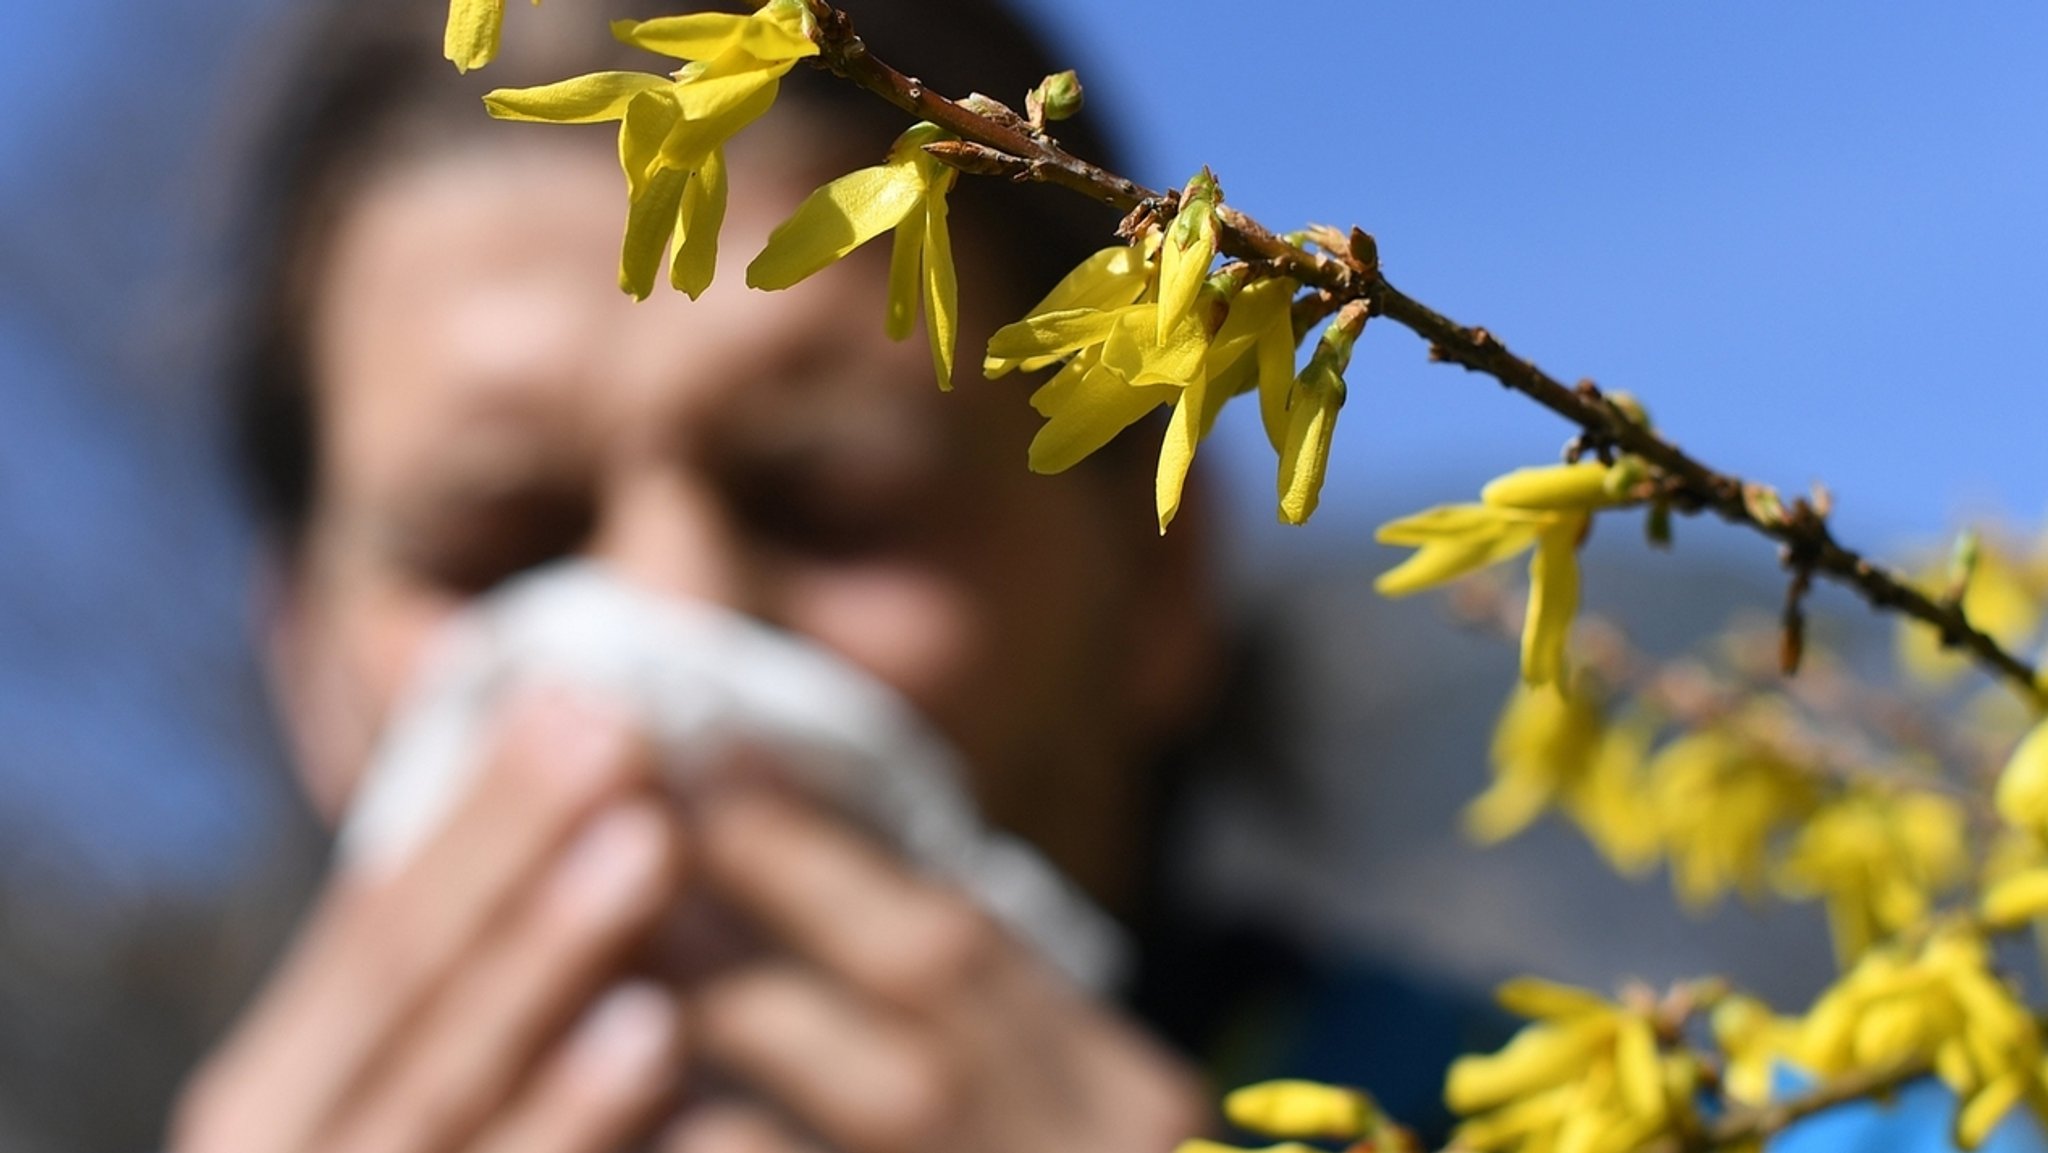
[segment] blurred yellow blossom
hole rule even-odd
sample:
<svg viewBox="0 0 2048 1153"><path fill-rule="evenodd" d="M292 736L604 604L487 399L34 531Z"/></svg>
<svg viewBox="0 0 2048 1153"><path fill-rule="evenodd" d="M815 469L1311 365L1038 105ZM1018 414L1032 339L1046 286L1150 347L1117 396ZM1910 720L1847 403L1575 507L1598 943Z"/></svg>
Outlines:
<svg viewBox="0 0 2048 1153"><path fill-rule="evenodd" d="M1507 982L1499 992L1504 1008L1535 1020L1496 1054L1458 1058L1449 1071L1444 1099L1453 1111L1468 1118L1456 1128L1455 1146L1490 1153L1565 1149L1596 1153L1626 1153L1691 1122L1699 1071L1690 1055L1663 1052L1654 1023L1644 1011L1619 1006L1584 990L1532 979Z"/></svg>
<svg viewBox="0 0 2048 1153"><path fill-rule="evenodd" d="M1777 1015L1765 1003L1747 996L1729 995L1713 1007L1710 1022L1715 1042L1725 1058L1723 1081L1731 1098L1753 1106L1771 1100L1779 1064L1798 1040L1799 1020Z"/></svg>
<svg viewBox="0 0 2048 1153"><path fill-rule="evenodd" d="M628 184L629 211L621 255L620 288L644 300L666 256L670 259L672 285L695 298L712 282L727 193L723 145L773 104L781 78L797 60L818 53L807 31L809 15L801 0L771 0L749 17L716 12L612 23L613 34L621 41L689 62L670 78L634 72L599 72L535 88L494 90L484 98L491 115L504 119L553 123L620 122L619 151Z"/></svg>
<svg viewBox="0 0 2048 1153"><path fill-rule="evenodd" d="M1274 1080L1240 1088L1224 1098L1225 1117L1235 1126L1274 1137L1337 1140L1353 1140L1369 1132L1378 1116L1378 1110L1369 1096L1352 1089L1304 1080Z"/></svg>
<svg viewBox="0 0 2048 1153"><path fill-rule="evenodd" d="M951 388L959 296L948 230L946 196L958 173L926 152L923 146L950 136L933 124L919 123L897 138L884 165L861 169L832 181L809 195L790 218L773 231L764 249L746 269L749 286L770 291L786 288L818 272L885 231L896 229L890 271L886 330L891 339L905 339L913 326L922 297L935 371L941 388Z"/></svg>
<svg viewBox="0 0 2048 1153"><path fill-rule="evenodd" d="M2023 1103L2039 1118L2048 1122L2048 1091L2042 1083L2043 1046L2038 1022L1992 969L1989 948L1980 935L1956 926L1936 933L1919 950L1873 949L1814 1005L1800 1026L1787 1057L1807 1072L1824 1077L1926 1065L1960 1098L1953 1138L1964 1148L1974 1148L2013 1107Z"/></svg>
<svg viewBox="0 0 2048 1153"><path fill-rule="evenodd" d="M2030 834L2038 840L2048 844L2048 722L2040 722L2023 737L2011 755L1999 779L1995 794L1995 803L2000 816L2014 828Z"/></svg>
<svg viewBox="0 0 2048 1153"><path fill-rule="evenodd" d="M1819 897L1826 902L1838 959L1846 966L1879 940L1919 923L1929 913L1933 897L1960 881L1968 864L1965 814L1957 801L1933 793L1856 788L1822 806L1799 829L1778 869L1775 883L1782 893L1793 898Z"/></svg>
<svg viewBox="0 0 2048 1153"><path fill-rule="evenodd" d="M1657 752L1647 767L1648 786L1676 891L1685 905L1699 909L1734 887L1751 897L1760 897L1767 874L1767 856L1772 836L1811 813L1817 798L1811 780L1795 766L1740 735L1732 725L1689 731Z"/></svg>

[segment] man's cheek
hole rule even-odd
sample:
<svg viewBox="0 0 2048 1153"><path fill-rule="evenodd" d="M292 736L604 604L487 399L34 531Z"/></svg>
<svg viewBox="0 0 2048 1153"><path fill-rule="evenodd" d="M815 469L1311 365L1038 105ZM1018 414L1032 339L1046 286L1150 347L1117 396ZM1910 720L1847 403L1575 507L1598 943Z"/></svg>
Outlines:
<svg viewBox="0 0 2048 1153"><path fill-rule="evenodd" d="M785 585L788 599L784 620L793 630L832 650L899 691L958 741L959 702L991 687L988 679L1001 657L989 651L994 639L983 604L959 578L933 568L897 562L840 565L795 576Z"/></svg>

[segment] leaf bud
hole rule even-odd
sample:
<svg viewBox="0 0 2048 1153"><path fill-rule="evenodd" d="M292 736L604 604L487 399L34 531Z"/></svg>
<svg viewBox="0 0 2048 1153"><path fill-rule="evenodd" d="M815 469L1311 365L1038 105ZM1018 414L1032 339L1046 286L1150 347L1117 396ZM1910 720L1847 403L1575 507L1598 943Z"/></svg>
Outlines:
<svg viewBox="0 0 2048 1153"><path fill-rule="evenodd" d="M1757 483L1743 484L1742 497L1744 507L1749 516L1759 525L1766 528L1782 527L1786 522L1785 510L1781 498L1773 487Z"/></svg>

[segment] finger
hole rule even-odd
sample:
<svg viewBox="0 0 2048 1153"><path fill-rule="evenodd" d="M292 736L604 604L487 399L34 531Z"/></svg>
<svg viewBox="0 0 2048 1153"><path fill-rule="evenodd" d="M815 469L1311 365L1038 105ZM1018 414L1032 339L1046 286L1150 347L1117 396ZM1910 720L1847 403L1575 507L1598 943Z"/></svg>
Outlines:
<svg viewBox="0 0 2048 1153"><path fill-rule="evenodd" d="M619 794L646 778L646 756L620 715L587 703L547 697L508 713L493 758L442 828L409 863L378 876L343 873L330 885L305 932L227 1050L206 1071L195 1094L196 1130L222 1136L224 1147L288 1150L305 1145L512 895L526 885L579 821L605 797Z"/></svg>
<svg viewBox="0 0 2048 1153"><path fill-rule="evenodd" d="M402 1047L387 1057L363 1091L332 1147L346 1153L406 1153L454 1148L501 1109L556 1029L604 978L607 968L633 943L647 934L672 897L678 870L678 842L673 823L660 801L644 798L615 803L594 817L531 896L479 944L470 963L423 1012Z"/></svg>
<svg viewBox="0 0 2048 1153"><path fill-rule="evenodd" d="M797 1133L765 1109L740 1103L708 1102L693 1107L672 1125L659 1144L660 1153L822 1153L822 1147Z"/></svg>
<svg viewBox="0 0 2048 1153"><path fill-rule="evenodd" d="M473 1147L475 1153L612 1153L648 1127L678 1085L685 1047L681 1012L672 994L653 982L635 981L613 988L582 1018L556 1053L537 1071L529 1087L512 1108L494 1120Z"/></svg>
<svg viewBox="0 0 2048 1153"><path fill-rule="evenodd" d="M870 994L916 1012L936 1012L1006 976L1022 951L991 918L962 894L917 877L881 850L836 822L792 800L757 790L732 790L710 796L696 809L702 880L793 951Z"/></svg>
<svg viewBox="0 0 2048 1153"><path fill-rule="evenodd" d="M928 1146L953 1129L960 1102L960 1074L906 1018L862 1001L795 964L749 966L706 985L692 1002L699 1056L705 1065L727 1073L794 1115L833 1147L860 1153Z"/></svg>

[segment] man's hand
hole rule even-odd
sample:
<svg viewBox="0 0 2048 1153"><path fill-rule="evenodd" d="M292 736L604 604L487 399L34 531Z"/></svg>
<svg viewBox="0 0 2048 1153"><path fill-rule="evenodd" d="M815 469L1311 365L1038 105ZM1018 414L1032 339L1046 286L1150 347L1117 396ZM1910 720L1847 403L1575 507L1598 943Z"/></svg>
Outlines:
<svg viewBox="0 0 2048 1153"><path fill-rule="evenodd" d="M1211 1127L1208 1099L1190 1071L1122 1020L1075 989L962 895L916 877L874 845L797 801L756 789L717 794L694 807L698 881L768 933L793 959L747 965L711 981L688 999L696 1060L729 1074L759 1095L763 1106L707 1103L685 1114L666 1137L665 1153L786 1153L823 1146L848 1153L1045 1153L1160 1153Z"/></svg>
<svg viewBox="0 0 2048 1153"><path fill-rule="evenodd" d="M642 982L614 984L622 957L641 941L673 900L679 873L679 838L671 810L653 790L648 756L620 716L553 698L526 702L508 715L497 754L447 823L402 867L378 877L343 871L334 877L282 969L228 1042L188 1088L172 1124L173 1153L611 1153L645 1129L673 1092L680 1055L680 1019L673 992Z"/></svg>

